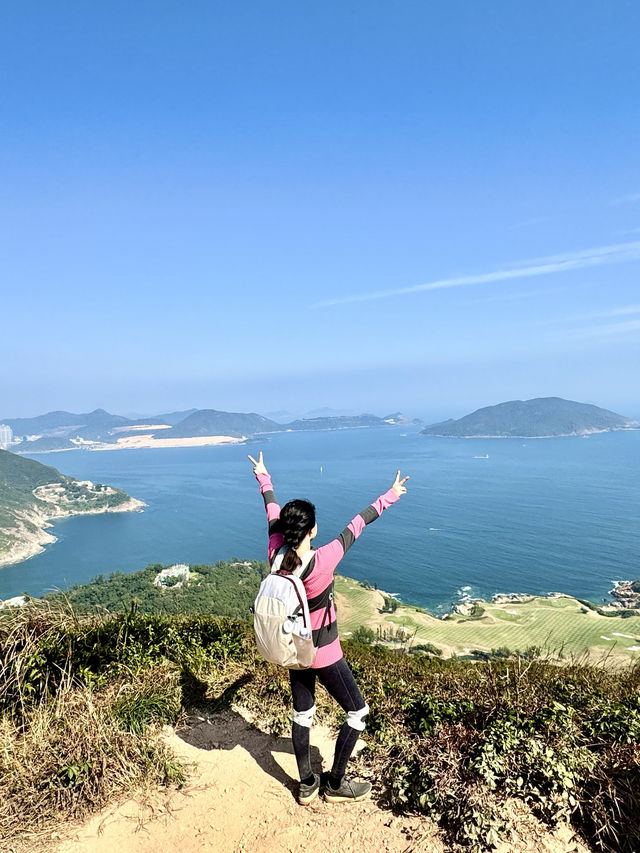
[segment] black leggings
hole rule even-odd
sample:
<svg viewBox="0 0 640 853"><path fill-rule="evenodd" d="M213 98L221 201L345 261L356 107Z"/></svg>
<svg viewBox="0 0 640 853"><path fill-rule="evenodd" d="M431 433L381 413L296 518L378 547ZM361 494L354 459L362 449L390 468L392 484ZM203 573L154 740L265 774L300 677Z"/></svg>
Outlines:
<svg viewBox="0 0 640 853"><path fill-rule="evenodd" d="M350 668L343 657L335 663L323 668L298 670L289 670L292 690L294 711L301 712L310 710L315 705L315 694L316 678L318 678L328 692L346 712L358 711L365 708L365 703ZM336 743L333 766L331 772L332 777L342 777L360 732L345 721L340 730ZM310 777L312 773L309 744L310 727L301 725L294 721L292 729L293 745L301 780Z"/></svg>

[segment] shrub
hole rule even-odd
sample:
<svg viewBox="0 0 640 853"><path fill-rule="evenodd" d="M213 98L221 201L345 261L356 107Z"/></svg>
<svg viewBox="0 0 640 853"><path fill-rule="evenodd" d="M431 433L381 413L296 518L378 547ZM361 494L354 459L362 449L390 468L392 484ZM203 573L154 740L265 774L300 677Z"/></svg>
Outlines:
<svg viewBox="0 0 640 853"><path fill-rule="evenodd" d="M431 643L422 643L411 646L410 652L422 652L426 654L442 657L443 653L443 650L437 646Z"/></svg>
<svg viewBox="0 0 640 853"><path fill-rule="evenodd" d="M355 628L351 636L352 640L359 643L370 644L375 640L376 636L373 630L369 627L360 625Z"/></svg>
<svg viewBox="0 0 640 853"><path fill-rule="evenodd" d="M123 730L140 734L146 731L151 724L175 724L179 716L182 702L182 694L178 670L164 666L151 669L143 673L133 682L126 681L116 686L116 692L110 702L110 712Z"/></svg>
<svg viewBox="0 0 640 853"><path fill-rule="evenodd" d="M571 660L560 666L540 657L539 648L520 653L495 648L484 663L442 658L430 653L413 655L361 640L369 630L362 626L344 650L369 706L367 746L358 759L361 769L376 779L385 804L403 811L426 814L439 823L456 849L487 851L506 835L505 802L515 797L549 823L567 818L598 852L629 853L640 848L640 665L618 669ZM49 826L58 807L62 817L80 816L146 779L156 782L180 781L185 772L155 737L159 724L175 720L181 703L215 710L233 703L250 711L256 724L276 734L289 733L291 701L287 671L257 659L248 623L205 616L153 616L136 613L86 617L35 603L0 618L0 734L7 746L0 755L0 829L10 839L22 830ZM324 691L317 691L318 719L337 725L343 717Z"/></svg>

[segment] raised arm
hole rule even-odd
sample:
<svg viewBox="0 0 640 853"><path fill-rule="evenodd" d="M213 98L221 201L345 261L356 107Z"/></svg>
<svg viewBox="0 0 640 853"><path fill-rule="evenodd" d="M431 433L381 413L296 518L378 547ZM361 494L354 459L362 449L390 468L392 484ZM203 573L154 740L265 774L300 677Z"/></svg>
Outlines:
<svg viewBox="0 0 640 853"><path fill-rule="evenodd" d="M263 497L268 523L269 536L268 549L268 557L270 564L277 550L282 546L283 538L281 534L276 532L277 522L280 516L280 507L276 500L270 475L264 464L262 450L257 461L250 454L248 457L254 466L254 473L259 484L261 493Z"/></svg>
<svg viewBox="0 0 640 853"><path fill-rule="evenodd" d="M394 482L391 488L353 518L336 539L319 548L317 554L316 565L321 564L324 570L333 572L347 551L351 547L367 525L379 518L383 511L396 502L407 491L405 485L409 477L400 478L400 471L398 471Z"/></svg>

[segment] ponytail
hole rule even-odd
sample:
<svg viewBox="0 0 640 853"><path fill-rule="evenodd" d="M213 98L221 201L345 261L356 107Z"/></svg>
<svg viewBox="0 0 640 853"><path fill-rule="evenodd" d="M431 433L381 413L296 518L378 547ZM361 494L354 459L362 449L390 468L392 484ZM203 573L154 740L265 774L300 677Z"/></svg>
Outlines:
<svg viewBox="0 0 640 853"><path fill-rule="evenodd" d="M315 506L306 500L294 500L287 503L282 509L276 531L283 535L284 543L287 547L280 569L287 572L294 572L302 563L301 559L295 550L315 525Z"/></svg>
<svg viewBox="0 0 640 853"><path fill-rule="evenodd" d="M281 571L294 572L302 563L301 559L293 546L289 546L284 555L281 565Z"/></svg>

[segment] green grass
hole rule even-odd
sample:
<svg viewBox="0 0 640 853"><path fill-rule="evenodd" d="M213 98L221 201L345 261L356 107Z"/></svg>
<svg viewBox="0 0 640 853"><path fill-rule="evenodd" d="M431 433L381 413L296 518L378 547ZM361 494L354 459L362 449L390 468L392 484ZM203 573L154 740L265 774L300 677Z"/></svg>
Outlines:
<svg viewBox="0 0 640 853"><path fill-rule="evenodd" d="M338 607L342 606L338 621L343 634L354 630L357 625L406 627L412 631L417 628L415 642L431 642L443 648L446 653L464 654L470 650L488 651L500 647L523 650L534 645L553 652L562 649L565 654L578 654L588 650L597 656L609 653L630 660L640 659L640 652L629 650L633 646L640 646L640 615L627 618L602 616L592 611L582 612L582 605L575 599L569 597L553 598L535 598L526 603L485 604L485 615L478 619L454 615L443 621L413 607L400 604L395 614L382 614L376 605L379 599L378 593L364 589L350 578L336 578Z"/></svg>

